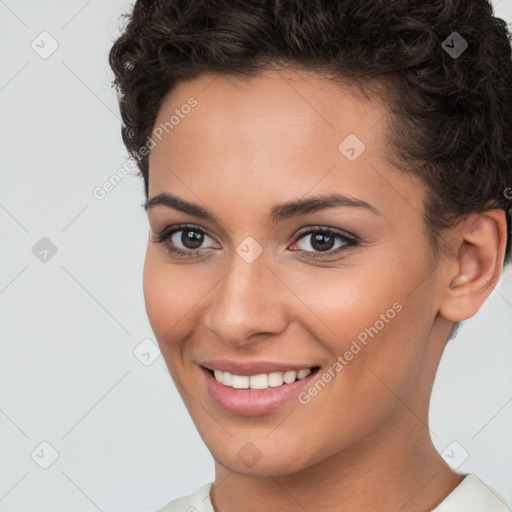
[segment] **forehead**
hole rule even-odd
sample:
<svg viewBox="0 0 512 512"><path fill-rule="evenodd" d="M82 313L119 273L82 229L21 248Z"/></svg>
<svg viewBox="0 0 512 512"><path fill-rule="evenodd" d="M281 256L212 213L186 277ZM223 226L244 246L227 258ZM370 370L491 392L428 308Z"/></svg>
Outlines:
<svg viewBox="0 0 512 512"><path fill-rule="evenodd" d="M164 127L174 113L180 114L182 109L189 111L187 105L193 97L197 104L190 113L180 116L179 124L171 128L176 142L184 143L192 132L206 141L217 139L227 139L226 135L236 136L235 140L251 135L250 139L271 140L279 145L283 139L297 146L307 137L309 141L315 142L315 137L323 139L325 133L341 136L345 132L356 132L363 138L369 139L365 132L370 131L386 116L387 111L378 99L363 98L355 86L350 87L332 81L312 72L292 70L267 71L248 79L215 75L204 75L194 80L179 84L164 98L154 127ZM377 129L372 135L372 142L376 144L379 133ZM281 140L273 139L277 133Z"/></svg>
<svg viewBox="0 0 512 512"><path fill-rule="evenodd" d="M396 202L397 188L412 186L411 180L400 173L389 177L391 165L384 160L388 150L385 134L388 113L383 103L376 98L365 97L354 87L349 88L314 73L294 70L269 71L246 80L218 75L206 75L178 85L164 98L153 130L161 129L159 137L153 137L155 145L150 151L149 196L172 188L182 190L184 195L192 198L190 191L204 195L222 186L222 193L245 203L258 200L257 192L262 192L270 201L270 196L278 194L282 200L284 191L291 197L302 196L312 189L320 193L336 188L364 200L389 188L389 179L410 182L394 184L395 192L388 199ZM402 190L407 195L411 190Z"/></svg>

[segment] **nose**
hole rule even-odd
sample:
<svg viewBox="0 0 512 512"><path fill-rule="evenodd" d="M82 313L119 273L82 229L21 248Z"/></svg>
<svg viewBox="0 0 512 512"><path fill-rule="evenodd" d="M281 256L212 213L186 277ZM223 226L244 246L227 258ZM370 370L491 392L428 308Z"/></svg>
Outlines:
<svg viewBox="0 0 512 512"><path fill-rule="evenodd" d="M286 328L288 317L285 304L290 301L290 297L286 297L287 289L283 282L278 278L276 270L268 266L263 254L250 264L244 261L238 254L234 254L233 261L230 269L208 296L210 297L210 303L205 311L204 322L205 326L226 343L239 346L248 345L261 338L258 334L269 336L273 334L278 334Z"/></svg>

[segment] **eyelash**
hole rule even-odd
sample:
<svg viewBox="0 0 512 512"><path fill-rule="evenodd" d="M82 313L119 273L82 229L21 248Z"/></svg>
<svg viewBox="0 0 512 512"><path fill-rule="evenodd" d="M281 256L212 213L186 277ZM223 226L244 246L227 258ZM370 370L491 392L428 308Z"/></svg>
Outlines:
<svg viewBox="0 0 512 512"><path fill-rule="evenodd" d="M342 253L360 244L356 239L328 228L322 227L315 227L299 234L294 244L306 237L307 235L316 234L328 235L344 242L344 245L335 250L330 250L323 252L317 252L298 250L296 252L306 253L311 259L319 259ZM169 240L173 234L182 231L193 231L197 233L209 236L205 231L197 226L188 224L179 224L164 228L161 232L152 236L154 243L163 243ZM166 249L172 254L178 257L187 258L198 257L202 249L182 250L166 243Z"/></svg>

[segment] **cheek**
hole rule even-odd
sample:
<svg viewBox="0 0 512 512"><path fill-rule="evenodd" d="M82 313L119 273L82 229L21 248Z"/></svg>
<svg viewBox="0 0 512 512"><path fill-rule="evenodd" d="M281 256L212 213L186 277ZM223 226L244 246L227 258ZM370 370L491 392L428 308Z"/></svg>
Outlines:
<svg viewBox="0 0 512 512"><path fill-rule="evenodd" d="M407 295L407 287L391 282L389 278L382 278L380 282L369 275L364 277L348 272L342 275L327 276L317 279L315 287L308 287L296 279L297 293L318 317L305 310L300 317L303 328L307 331L312 340L316 339L331 354L332 363L318 378L324 377L325 384L315 381L302 398L300 410L305 415L303 421L308 422L307 418L317 418L319 427L308 425L310 437L330 440L319 444L317 457L327 456L334 446L345 446L368 434L387 418L397 406L397 396L404 397L413 389L418 367L420 363L424 344L420 337L411 336L411 317L419 312L418 307ZM299 433L295 442L301 442Z"/></svg>
<svg viewBox="0 0 512 512"><path fill-rule="evenodd" d="M293 308L298 320L307 331L314 334L314 339L321 341L333 355L342 354L349 349L351 340L357 339L363 344L374 336L383 334L399 322L399 318L402 314L405 291L400 289L400 285L394 277L394 270L388 267L385 271L376 265L366 265L373 268L362 270L362 265L332 269L321 269L303 266L301 272L295 271L284 277L285 282L293 283L293 291L298 300L293 301L298 305Z"/></svg>
<svg viewBox="0 0 512 512"><path fill-rule="evenodd" d="M303 305L295 310L296 317L312 340L317 340L329 353L333 363L338 360L341 365L331 371L341 378L334 377L332 389L344 396L348 388L353 397L358 396L358 402L379 401L383 395L392 395L386 385L391 389L407 389L412 385L423 353L427 336L435 316L435 290L426 283L417 287L427 273L430 264L427 260L412 262L402 255L387 251L380 251L379 258L350 267L321 271L317 268L288 275L285 281L294 283L293 290Z"/></svg>
<svg viewBox="0 0 512 512"><path fill-rule="evenodd" d="M177 341L183 338L183 328L187 321L187 315L191 314L201 295L197 293L197 285L192 285L184 270L185 266L171 265L167 262L158 249L152 246L148 246L144 263L143 274L143 288L146 312L151 326L163 353L174 345L173 340Z"/></svg>

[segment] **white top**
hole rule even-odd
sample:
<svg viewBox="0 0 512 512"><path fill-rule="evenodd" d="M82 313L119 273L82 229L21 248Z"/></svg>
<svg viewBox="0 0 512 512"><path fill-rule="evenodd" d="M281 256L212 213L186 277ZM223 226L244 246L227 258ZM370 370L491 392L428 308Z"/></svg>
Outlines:
<svg viewBox="0 0 512 512"><path fill-rule="evenodd" d="M474 474L467 474L458 486L434 509L430 512L512 512L495 490L488 486L483 482ZM174 500L169 503L157 512L214 512L209 496L213 483L207 483L202 486L194 495L182 497Z"/></svg>

